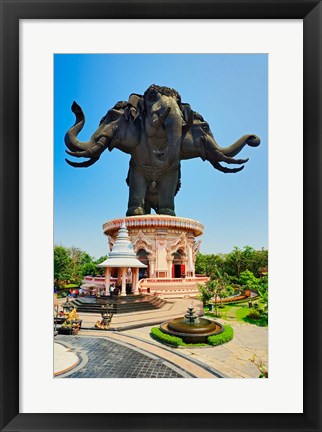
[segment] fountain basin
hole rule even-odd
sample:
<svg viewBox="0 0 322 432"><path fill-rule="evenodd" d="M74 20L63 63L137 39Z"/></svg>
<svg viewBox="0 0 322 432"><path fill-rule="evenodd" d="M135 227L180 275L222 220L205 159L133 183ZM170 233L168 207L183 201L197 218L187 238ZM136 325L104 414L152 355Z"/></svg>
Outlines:
<svg viewBox="0 0 322 432"><path fill-rule="evenodd" d="M191 324L186 323L184 317L162 323L160 326L161 331L167 334L179 337L186 343L206 343L208 337L213 335L222 333L224 331L224 327L220 323L203 318L199 318L199 323L191 325Z"/></svg>

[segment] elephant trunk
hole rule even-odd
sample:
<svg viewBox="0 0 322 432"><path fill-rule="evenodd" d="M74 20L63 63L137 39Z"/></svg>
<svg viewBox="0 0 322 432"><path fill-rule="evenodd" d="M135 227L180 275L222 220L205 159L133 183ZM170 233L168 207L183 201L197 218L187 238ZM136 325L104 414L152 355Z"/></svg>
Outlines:
<svg viewBox="0 0 322 432"><path fill-rule="evenodd" d="M74 101L71 108L76 117L75 124L66 132L65 137L65 143L68 148L71 152L76 152L80 150L90 150L94 148L96 144L93 137L87 142L82 142L77 139L77 136L82 129L85 123L85 117L83 112L80 106Z"/></svg>
<svg viewBox="0 0 322 432"><path fill-rule="evenodd" d="M181 148L182 138L182 130L184 122L182 116L178 115L172 108L171 111L167 116L164 122L164 126L166 130L168 146L168 160L169 166L173 166L177 162L180 160L179 156Z"/></svg>
<svg viewBox="0 0 322 432"><path fill-rule="evenodd" d="M247 134L245 135L244 135L240 138L233 144L228 147L224 148L222 148L217 144L215 140L214 141L216 146L218 150L226 156L231 157L233 157L239 153L243 148L246 144L247 144L253 147L257 147L260 143L260 139L258 136L251 134Z"/></svg>

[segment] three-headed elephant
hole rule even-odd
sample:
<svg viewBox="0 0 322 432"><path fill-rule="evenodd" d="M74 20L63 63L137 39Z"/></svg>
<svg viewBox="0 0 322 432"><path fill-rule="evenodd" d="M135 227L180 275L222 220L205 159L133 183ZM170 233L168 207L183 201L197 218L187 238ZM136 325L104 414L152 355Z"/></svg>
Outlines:
<svg viewBox="0 0 322 432"><path fill-rule="evenodd" d="M131 155L130 164L127 180L129 188L129 196L127 216L139 215L150 213L152 207L158 214L165 214L175 216L174 207L174 198L180 187L180 161L197 157L207 160L218 170L231 173L240 171L244 166L232 169L221 166L219 162L233 163L240 164L245 163L249 159L236 159L232 158L247 144L254 146L259 145L260 141L256 135L245 135L229 147L225 148L219 147L210 131L209 126L198 113L194 112L188 104L182 104L180 96L176 90L151 84L143 96L136 94L131 95L128 102L118 102L102 119L98 128L87 143L81 142L76 138L85 123L85 117L80 107L74 102L72 106L72 110L76 116L75 125L65 134L65 143L69 149L68 154L78 157L89 157L87 161L79 163L66 160L72 167L86 167L95 163L107 147L110 151L115 148Z"/></svg>

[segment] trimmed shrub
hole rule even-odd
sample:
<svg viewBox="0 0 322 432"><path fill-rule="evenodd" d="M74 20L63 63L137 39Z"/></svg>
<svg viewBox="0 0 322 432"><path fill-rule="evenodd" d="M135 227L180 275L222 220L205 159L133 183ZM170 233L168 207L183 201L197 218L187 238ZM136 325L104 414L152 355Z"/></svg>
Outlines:
<svg viewBox="0 0 322 432"><path fill-rule="evenodd" d="M254 319L252 320L257 320L261 319L261 314L259 310L253 310L246 316L249 318Z"/></svg>
<svg viewBox="0 0 322 432"><path fill-rule="evenodd" d="M207 339L209 345L216 346L226 343L233 339L234 333L232 326L226 325L224 326L224 330L222 333L208 337L208 341Z"/></svg>
<svg viewBox="0 0 322 432"><path fill-rule="evenodd" d="M162 342L175 346L186 346L186 344L181 338L171 335L169 335L161 331L162 330L158 327L153 327L151 330L151 335L156 339L161 342Z"/></svg>
<svg viewBox="0 0 322 432"><path fill-rule="evenodd" d="M183 341L180 337L175 336L164 333L162 331L159 327L153 327L151 330L151 334L153 338L159 341L176 347L180 346L187 347L194 347L211 345L212 346L216 346L228 342L233 339L234 332L231 326L225 325L224 327L224 331L220 334L209 336L206 343L188 344Z"/></svg>

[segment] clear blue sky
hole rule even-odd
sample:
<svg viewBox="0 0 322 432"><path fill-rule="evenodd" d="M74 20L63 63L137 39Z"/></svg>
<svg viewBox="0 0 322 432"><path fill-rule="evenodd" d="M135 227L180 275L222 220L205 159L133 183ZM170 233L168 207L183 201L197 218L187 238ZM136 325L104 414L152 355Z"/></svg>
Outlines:
<svg viewBox="0 0 322 432"><path fill-rule="evenodd" d="M218 143L223 147L230 145L243 134L254 133L261 137L262 143L258 148L244 147L238 157L250 158L243 171L235 174L224 174L214 169L211 164L198 158L182 162L182 187L175 199L176 215L199 220L205 227L201 253L228 253L236 246L242 248L247 244L256 249L268 246L268 56L264 54L101 54L75 55L55 54L54 63L54 242L68 247L75 246L87 251L91 255L97 258L108 253L107 239L102 232L103 223L111 219L125 216L129 191L125 182L130 157L116 149L111 152L105 151L98 162L90 167L77 169L67 165L64 140L65 133L75 120L70 108L74 99L82 108L87 119L79 138L86 141L96 129L101 118L117 101L126 100L131 93L143 93L152 83L175 88L181 95L182 101L190 104L194 110L200 112L208 123Z"/></svg>

